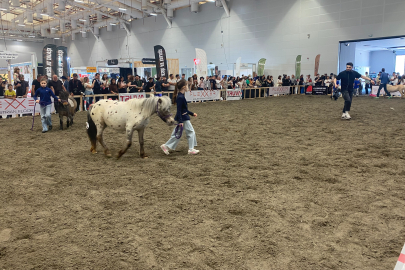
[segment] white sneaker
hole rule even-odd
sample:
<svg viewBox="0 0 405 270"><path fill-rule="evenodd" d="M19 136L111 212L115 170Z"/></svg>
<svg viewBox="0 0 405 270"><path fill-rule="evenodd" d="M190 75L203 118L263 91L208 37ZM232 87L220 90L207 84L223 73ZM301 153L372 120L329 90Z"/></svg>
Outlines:
<svg viewBox="0 0 405 270"><path fill-rule="evenodd" d="M345 119L348 120L352 119L351 118L351 117L348 112L345 113L346 115Z"/></svg>
<svg viewBox="0 0 405 270"><path fill-rule="evenodd" d="M189 150L188 149L188 154L191 155L195 155L199 153L199 150L193 149Z"/></svg>
<svg viewBox="0 0 405 270"><path fill-rule="evenodd" d="M346 118L346 112L344 112L341 117L341 119L345 120Z"/></svg>
<svg viewBox="0 0 405 270"><path fill-rule="evenodd" d="M163 144L160 146L163 152L167 155L171 154L169 152L169 151L168 147L164 144Z"/></svg>

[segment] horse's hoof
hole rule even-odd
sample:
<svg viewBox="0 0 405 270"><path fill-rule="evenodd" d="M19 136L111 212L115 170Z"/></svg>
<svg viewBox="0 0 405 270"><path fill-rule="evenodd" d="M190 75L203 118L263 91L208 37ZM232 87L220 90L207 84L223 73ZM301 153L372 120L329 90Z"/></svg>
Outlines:
<svg viewBox="0 0 405 270"><path fill-rule="evenodd" d="M105 156L109 158L113 157L112 156L111 153L105 153Z"/></svg>
<svg viewBox="0 0 405 270"><path fill-rule="evenodd" d="M144 156L140 158L144 159L148 159L150 157L146 156Z"/></svg>

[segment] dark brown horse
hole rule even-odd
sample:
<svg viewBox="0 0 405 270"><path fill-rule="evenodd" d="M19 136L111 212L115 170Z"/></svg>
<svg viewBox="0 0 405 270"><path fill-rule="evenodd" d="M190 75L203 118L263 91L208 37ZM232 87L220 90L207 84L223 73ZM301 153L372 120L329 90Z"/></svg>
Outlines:
<svg viewBox="0 0 405 270"><path fill-rule="evenodd" d="M73 118L76 111L77 105L77 103L75 99L69 96L69 92L65 91L60 91L59 96L60 100L58 109L60 121L60 129L63 130L63 116L67 116L67 128L71 125L73 124Z"/></svg>

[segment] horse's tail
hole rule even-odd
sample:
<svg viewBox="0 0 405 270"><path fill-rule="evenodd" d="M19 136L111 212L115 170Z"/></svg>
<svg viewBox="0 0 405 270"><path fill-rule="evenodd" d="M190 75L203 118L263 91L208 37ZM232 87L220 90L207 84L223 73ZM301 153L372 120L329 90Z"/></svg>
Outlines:
<svg viewBox="0 0 405 270"><path fill-rule="evenodd" d="M90 107L87 113L87 133L92 145L91 149L92 153L93 151L95 152L96 151L97 135L97 128L94 122L91 117L91 109Z"/></svg>

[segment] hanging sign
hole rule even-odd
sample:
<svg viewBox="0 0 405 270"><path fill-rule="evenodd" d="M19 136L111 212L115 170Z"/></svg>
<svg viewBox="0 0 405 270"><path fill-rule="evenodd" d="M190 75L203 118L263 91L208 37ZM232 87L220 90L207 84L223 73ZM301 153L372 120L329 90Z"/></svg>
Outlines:
<svg viewBox="0 0 405 270"><path fill-rule="evenodd" d="M97 72L97 68L95 67L86 67L86 72L89 73L96 73Z"/></svg>
<svg viewBox="0 0 405 270"><path fill-rule="evenodd" d="M69 77L68 70L67 52L67 48L64 46L60 46L56 48L57 54L57 74L60 79L62 76Z"/></svg>
<svg viewBox="0 0 405 270"><path fill-rule="evenodd" d="M18 58L18 54L16 53L4 51L5 52L0 52L0 59L16 59Z"/></svg>
<svg viewBox="0 0 405 270"><path fill-rule="evenodd" d="M56 74L56 69L57 65L56 60L56 45L51 44L47 44L43 49L43 61L44 73L49 77L47 78L52 78L52 75Z"/></svg>
<svg viewBox="0 0 405 270"><path fill-rule="evenodd" d="M154 47L156 63L156 67L157 75L159 77L168 77L168 74L166 56L165 50L162 46L158 45Z"/></svg>
<svg viewBox="0 0 405 270"><path fill-rule="evenodd" d="M143 58L142 60L142 64L149 64L156 65L156 59L152 58Z"/></svg>

